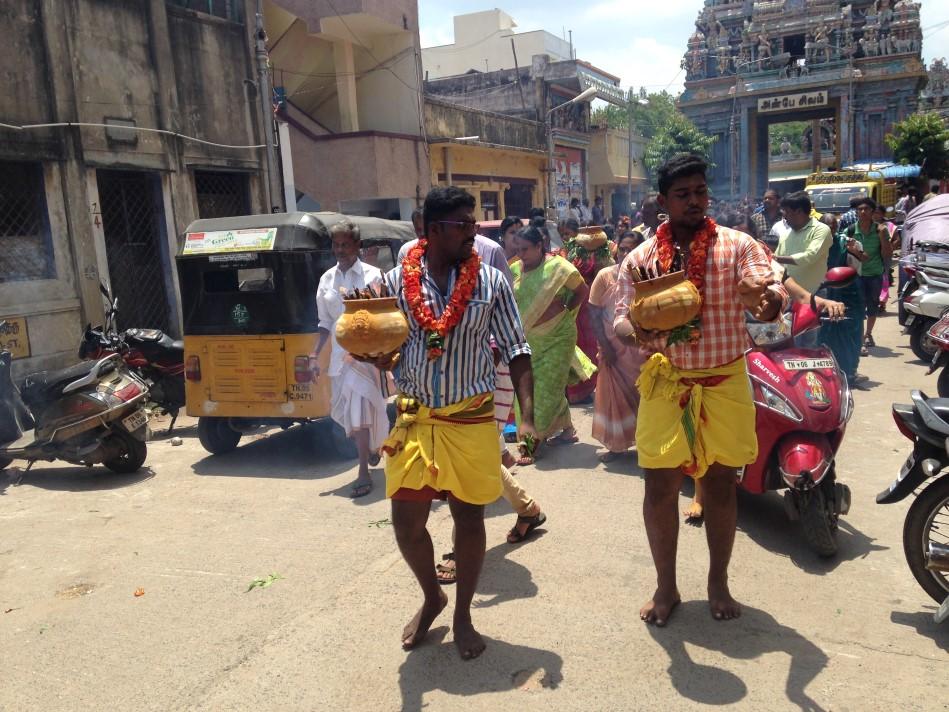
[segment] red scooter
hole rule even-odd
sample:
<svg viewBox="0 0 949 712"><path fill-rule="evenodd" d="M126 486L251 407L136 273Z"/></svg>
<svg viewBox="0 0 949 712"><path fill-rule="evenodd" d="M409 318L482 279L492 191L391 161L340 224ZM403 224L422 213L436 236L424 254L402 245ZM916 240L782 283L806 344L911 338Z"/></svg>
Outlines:
<svg viewBox="0 0 949 712"><path fill-rule="evenodd" d="M786 512L792 521L801 521L806 542L822 557L831 557L837 552L836 537L838 518L849 511L851 498L850 489L836 480L835 457L853 409L853 400L847 381L828 347L802 348L795 346L794 337L820 327L821 320L812 297L810 306L795 304L791 314L790 329L772 336L770 343L757 345L746 354L747 368L753 386L758 442L758 459L740 472L739 486L750 493L761 494L771 490L785 489L784 498ZM821 288L843 288L856 280L856 272L850 266L830 269Z"/></svg>

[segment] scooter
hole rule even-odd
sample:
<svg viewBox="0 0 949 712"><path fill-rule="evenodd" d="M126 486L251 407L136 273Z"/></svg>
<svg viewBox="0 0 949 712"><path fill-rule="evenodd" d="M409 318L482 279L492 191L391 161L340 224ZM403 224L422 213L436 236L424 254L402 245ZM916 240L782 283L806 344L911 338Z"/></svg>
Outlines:
<svg viewBox="0 0 949 712"><path fill-rule="evenodd" d="M910 334L910 347L916 357L929 363L938 350L938 346L928 337L931 328L949 308L949 277L944 277L926 269L917 269L913 277L918 286L915 290L904 289L901 299L906 315L904 325L904 332Z"/></svg>
<svg viewBox="0 0 949 712"><path fill-rule="evenodd" d="M912 404L892 404L893 417L899 431L913 442L913 450L903 465L897 478L886 490L878 494L876 500L878 504L890 504L901 501L925 484L907 511L903 529L903 545L905 557L912 573L925 592L941 605L934 617L938 624L949 617L949 505L949 473L945 470L949 464L949 399L940 398L930 399L922 391L914 390L911 394Z"/></svg>
<svg viewBox="0 0 949 712"><path fill-rule="evenodd" d="M168 432L172 431L180 409L185 405L184 354L183 342L174 340L158 329L131 328L121 332L117 331L118 300L113 298L104 285L100 284L100 291L109 303L104 327L87 325L78 352L79 358L97 360L111 354L120 354L128 367L148 384L150 399L172 416Z"/></svg>
<svg viewBox="0 0 949 712"><path fill-rule="evenodd" d="M812 297L811 306L796 304L792 310L790 328L766 343L755 337L757 345L746 354L747 368L753 388L758 442L758 459L740 472L739 487L755 495L784 488L785 510L790 520L801 522L805 539L811 548L823 558L837 553L836 535L839 517L849 512L851 500L850 488L836 480L835 457L853 409L853 399L845 376L828 347L800 348L794 345L794 337L820 327L821 320ZM829 270L820 288L844 288L858 277L852 267L840 267Z"/></svg>
<svg viewBox="0 0 949 712"><path fill-rule="evenodd" d="M147 385L128 370L119 356L110 356L95 362L83 362L65 369L38 372L27 375L20 387L15 386L11 371L12 355L4 349L0 354L0 467L6 467L14 460L27 460L30 468L34 462L59 460L90 466L101 463L116 473L129 474L141 469L147 455L146 437L148 416L143 407L148 395Z"/></svg>

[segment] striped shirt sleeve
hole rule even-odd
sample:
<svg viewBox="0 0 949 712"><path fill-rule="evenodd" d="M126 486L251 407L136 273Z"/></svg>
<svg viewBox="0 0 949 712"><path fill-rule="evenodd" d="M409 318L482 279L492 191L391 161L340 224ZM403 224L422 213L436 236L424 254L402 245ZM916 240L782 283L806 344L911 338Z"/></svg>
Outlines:
<svg viewBox="0 0 949 712"><path fill-rule="evenodd" d="M522 355L531 355L531 350L524 333L519 313L512 290L507 281L499 271L493 271L494 281L493 288L495 297L491 315L491 325L490 330L495 340L503 361L508 364L513 358Z"/></svg>

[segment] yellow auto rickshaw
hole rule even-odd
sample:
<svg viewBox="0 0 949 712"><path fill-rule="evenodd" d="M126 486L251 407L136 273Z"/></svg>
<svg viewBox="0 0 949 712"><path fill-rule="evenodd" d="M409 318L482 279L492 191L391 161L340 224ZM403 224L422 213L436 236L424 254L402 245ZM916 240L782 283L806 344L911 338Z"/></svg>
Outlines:
<svg viewBox="0 0 949 712"><path fill-rule="evenodd" d="M321 274L335 265L328 228L345 217L360 227L362 239L361 258L385 271L395 265L400 246L415 236L411 223L328 213L298 212L197 220L187 228L176 262L180 286L184 333L186 413L199 418L199 439L204 448L215 455L232 451L242 436L268 426L286 427L328 417L330 410L330 384L326 378L314 380L308 357L316 349L318 320L316 292ZM333 443L344 456L354 456L355 448L338 426L331 428ZM330 350L324 348L319 368L326 373Z"/></svg>

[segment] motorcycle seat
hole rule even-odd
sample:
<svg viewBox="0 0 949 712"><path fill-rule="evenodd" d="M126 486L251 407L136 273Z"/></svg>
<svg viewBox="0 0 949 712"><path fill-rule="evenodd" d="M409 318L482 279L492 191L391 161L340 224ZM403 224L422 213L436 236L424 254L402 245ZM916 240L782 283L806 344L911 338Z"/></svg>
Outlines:
<svg viewBox="0 0 949 712"><path fill-rule="evenodd" d="M184 352L184 346L183 341L173 339L162 331L155 329L130 329L125 332L126 343L132 344L151 360L156 360L162 357L183 360Z"/></svg>
<svg viewBox="0 0 949 712"><path fill-rule="evenodd" d="M27 375L20 386L20 393L24 402L31 406L42 404L59 396L65 386L91 373L98 366L96 361L85 361L63 369L41 371Z"/></svg>

